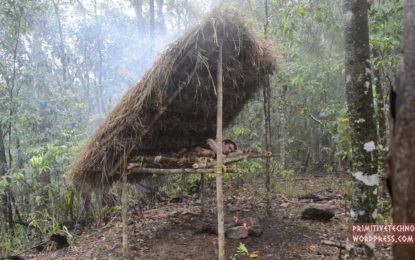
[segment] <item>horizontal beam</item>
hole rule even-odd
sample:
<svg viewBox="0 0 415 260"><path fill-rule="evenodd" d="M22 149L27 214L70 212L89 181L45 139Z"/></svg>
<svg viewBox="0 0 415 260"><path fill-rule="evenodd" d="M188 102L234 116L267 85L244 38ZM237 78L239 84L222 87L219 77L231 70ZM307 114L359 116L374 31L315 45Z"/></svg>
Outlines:
<svg viewBox="0 0 415 260"><path fill-rule="evenodd" d="M214 173L214 169L212 168L198 169L189 168L177 169L168 169L148 168L134 168L129 171L128 175L139 174L155 174L159 175L178 174L203 174ZM225 172L232 173L237 172L233 169L229 169Z"/></svg>
<svg viewBox="0 0 415 260"><path fill-rule="evenodd" d="M136 158L139 162L135 162L129 163L127 167L128 175L143 174L170 175L168 174L207 174L215 172L214 168L216 165L216 161L203 161L204 157L179 158L173 157L155 156L145 157L141 156ZM247 159L254 158L261 158L269 156L271 157L273 155L267 155L244 153L246 154L239 154L233 155L226 157L223 161L223 165L227 165L230 164ZM159 166L162 167L162 165L153 165L161 162L166 163L166 162L171 163L176 162L177 164L180 160L184 160L189 164L189 160L193 160L192 168L159 168ZM235 173L238 171L234 169L225 168L224 172L231 173Z"/></svg>

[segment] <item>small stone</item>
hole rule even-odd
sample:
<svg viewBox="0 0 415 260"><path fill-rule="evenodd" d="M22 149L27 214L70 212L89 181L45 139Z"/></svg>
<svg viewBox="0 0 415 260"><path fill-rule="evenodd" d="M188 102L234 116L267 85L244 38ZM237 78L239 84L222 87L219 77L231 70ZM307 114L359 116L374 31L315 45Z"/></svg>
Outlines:
<svg viewBox="0 0 415 260"><path fill-rule="evenodd" d="M326 205L313 204L308 206L302 211L301 216L302 219L314 220L323 221L329 221L335 215L332 209Z"/></svg>
<svg viewBox="0 0 415 260"><path fill-rule="evenodd" d="M253 225L248 228L248 235L251 236L258 237L262 235L263 234L263 230L261 226L257 225Z"/></svg>
<svg viewBox="0 0 415 260"><path fill-rule="evenodd" d="M320 249L317 250L317 255L326 256L331 256L332 254Z"/></svg>
<svg viewBox="0 0 415 260"><path fill-rule="evenodd" d="M248 236L248 232L247 228L246 228L242 226L235 226L237 227L232 227L226 230L225 234L227 238L234 239L240 239L247 238Z"/></svg>
<svg viewBox="0 0 415 260"><path fill-rule="evenodd" d="M183 197L177 196L178 197L174 197L169 200L169 203L182 203L183 201Z"/></svg>

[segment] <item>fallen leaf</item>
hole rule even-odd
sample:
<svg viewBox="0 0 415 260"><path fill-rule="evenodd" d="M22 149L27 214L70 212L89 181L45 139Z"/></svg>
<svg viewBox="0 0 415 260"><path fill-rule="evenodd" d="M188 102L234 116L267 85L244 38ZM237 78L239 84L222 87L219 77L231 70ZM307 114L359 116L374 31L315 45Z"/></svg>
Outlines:
<svg viewBox="0 0 415 260"><path fill-rule="evenodd" d="M285 202L285 203L280 204L280 207L287 208L291 205L290 204L289 202Z"/></svg>
<svg viewBox="0 0 415 260"><path fill-rule="evenodd" d="M251 252L249 255L250 258L258 258L259 256L259 252L257 251L253 251L255 252Z"/></svg>

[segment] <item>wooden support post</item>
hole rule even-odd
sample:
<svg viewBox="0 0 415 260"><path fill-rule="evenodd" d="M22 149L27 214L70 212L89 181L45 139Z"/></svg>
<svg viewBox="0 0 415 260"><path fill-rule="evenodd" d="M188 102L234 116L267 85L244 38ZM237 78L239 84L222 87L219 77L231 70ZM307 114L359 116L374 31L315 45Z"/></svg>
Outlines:
<svg viewBox="0 0 415 260"><path fill-rule="evenodd" d="M204 174L200 174L200 190L201 208L201 217L204 218L205 216L205 176Z"/></svg>
<svg viewBox="0 0 415 260"><path fill-rule="evenodd" d="M102 222L103 218L102 213L103 215L103 194L104 194L102 190L95 191L96 203L98 206L97 211L96 209L97 215L98 216L95 216L96 221L98 226L100 226Z"/></svg>
<svg viewBox="0 0 415 260"><path fill-rule="evenodd" d="M123 257L124 259L128 259L128 218L127 214L128 210L128 187L127 176L127 172L124 172L122 176L122 230L123 228L122 245Z"/></svg>
<svg viewBox="0 0 415 260"><path fill-rule="evenodd" d="M270 167L270 158L272 154L271 149L271 143L270 110L270 92L269 79L268 81L264 87L263 91L264 97L264 111L265 123L264 121L265 129L265 147L267 156L265 158L265 171L266 175L265 178L266 200L266 211L268 216L272 215L271 214L271 210L270 191L271 193L270 184L270 174L271 176Z"/></svg>
<svg viewBox="0 0 415 260"><path fill-rule="evenodd" d="M267 81L263 89L264 107L264 116L265 138L265 147L267 155L265 159L265 171L266 175L265 178L266 200L266 211L268 216L272 215L271 214L270 187L270 174L271 176L270 167L270 158L272 154L271 151L271 132L270 101L271 91L269 82L269 78L267 78ZM268 1L266 0L265 3L265 19L266 19L264 27L264 31L265 37L267 33L269 16L268 13Z"/></svg>
<svg viewBox="0 0 415 260"><path fill-rule="evenodd" d="M181 177L181 197L184 197L186 192L187 192L186 174L182 174Z"/></svg>
<svg viewBox="0 0 415 260"><path fill-rule="evenodd" d="M223 71L222 65L223 61L222 50L222 41L219 44L219 53L217 73L217 124L216 141L218 145L217 150L217 162L215 170L216 176L217 207L218 225L218 260L225 260L225 245L224 222L224 216L223 193L223 162L222 145L223 137L222 128L223 106Z"/></svg>

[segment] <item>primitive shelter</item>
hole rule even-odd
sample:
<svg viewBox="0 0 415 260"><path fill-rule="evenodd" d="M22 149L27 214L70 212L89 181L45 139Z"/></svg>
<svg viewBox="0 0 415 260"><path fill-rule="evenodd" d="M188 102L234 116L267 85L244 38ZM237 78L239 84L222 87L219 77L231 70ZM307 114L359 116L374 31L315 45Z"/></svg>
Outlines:
<svg viewBox="0 0 415 260"><path fill-rule="evenodd" d="M162 54L152 67L135 86L126 93L118 104L111 111L104 122L92 135L71 166L68 177L73 184L86 188L97 188L108 185L120 178L129 160L137 155L155 155L175 152L191 144L204 142L208 138L215 138L217 101L215 84L216 80L219 41L223 46L223 126L226 128L258 90L268 83L268 76L276 69L275 60L264 39L257 34L244 22L241 14L232 10L216 11L208 16L198 25L176 41ZM139 176L128 176L139 180L147 176L143 174Z"/></svg>

